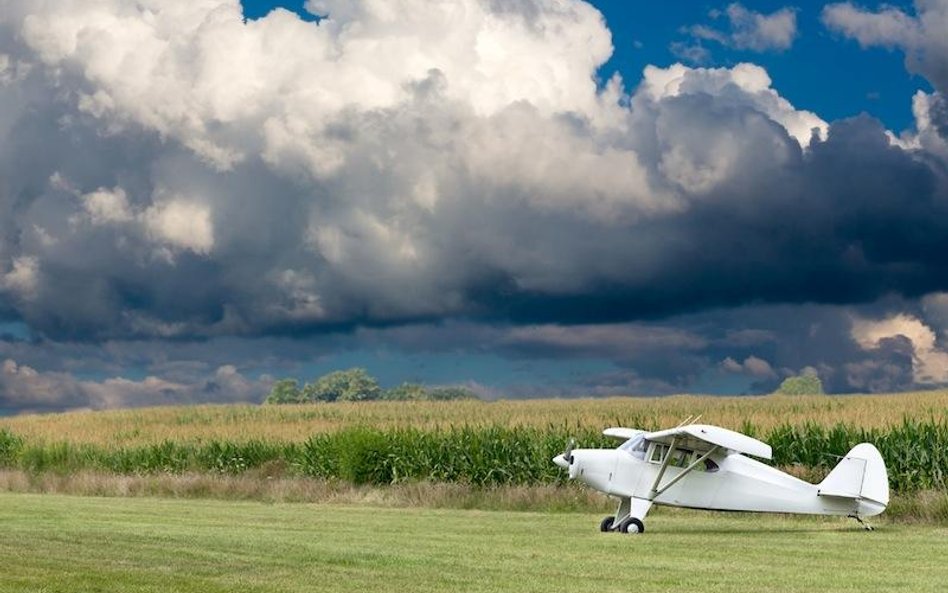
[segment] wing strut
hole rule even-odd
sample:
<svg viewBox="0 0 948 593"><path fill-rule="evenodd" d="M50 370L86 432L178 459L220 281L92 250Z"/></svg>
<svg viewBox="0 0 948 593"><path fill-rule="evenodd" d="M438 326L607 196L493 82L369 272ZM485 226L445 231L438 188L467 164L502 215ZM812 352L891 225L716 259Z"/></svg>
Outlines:
<svg viewBox="0 0 948 593"><path fill-rule="evenodd" d="M676 446L677 440L677 436L673 436L657 476L650 492L650 499L654 499L658 493L658 488L666 470Z"/></svg>
<svg viewBox="0 0 948 593"><path fill-rule="evenodd" d="M702 463L719 448L718 446L714 446L703 455L692 463L679 474L665 485L659 489L656 489L660 482L662 475L661 471L652 490L652 497L653 499L660 495L675 484L692 471L693 471L698 464Z"/></svg>

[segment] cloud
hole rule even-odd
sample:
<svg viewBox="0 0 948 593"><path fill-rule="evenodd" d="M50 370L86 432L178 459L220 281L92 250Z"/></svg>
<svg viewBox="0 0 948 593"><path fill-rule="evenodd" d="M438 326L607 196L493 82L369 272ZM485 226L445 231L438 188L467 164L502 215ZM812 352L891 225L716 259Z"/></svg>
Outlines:
<svg viewBox="0 0 948 593"><path fill-rule="evenodd" d="M882 47L902 50L905 54L905 63L909 71L920 74L930 81L935 89L934 93L917 92L913 100L913 111L916 121L916 134L909 134L904 139L910 146L919 147L938 155L948 163L948 110L945 99L948 88L948 40L943 33L948 27L948 3L943 0L931 0L915 2L915 14L911 15L896 7L884 6L877 11L871 11L847 2L828 5L823 9L822 20L826 27L856 41L863 47Z"/></svg>
<svg viewBox="0 0 948 593"><path fill-rule="evenodd" d="M737 361L730 357L725 358L721 364L721 368L730 373L746 374L757 379L775 379L778 375L767 361L755 356L748 356L742 363Z"/></svg>
<svg viewBox="0 0 948 593"><path fill-rule="evenodd" d="M90 220L94 224L124 223L132 219L125 191L121 188L108 189L100 188L94 191L81 196L84 208Z"/></svg>
<svg viewBox="0 0 948 593"><path fill-rule="evenodd" d="M924 318L936 332L941 337L948 338L948 293L942 292L937 292L925 296L921 301L922 314Z"/></svg>
<svg viewBox="0 0 948 593"><path fill-rule="evenodd" d="M11 269L0 277L0 288L22 300L30 300L35 297L38 281L38 262L36 258L28 256L21 256L13 259Z"/></svg>
<svg viewBox="0 0 948 593"><path fill-rule="evenodd" d="M914 347L909 339L900 335L880 339L874 348L869 349L870 356L845 363L836 371L844 380L849 389L864 392L896 392L922 388L930 388L931 384L926 382L920 383L915 380Z"/></svg>
<svg viewBox="0 0 948 593"><path fill-rule="evenodd" d="M179 197L174 197L165 201L154 204L144 212L144 222L148 233L173 246L188 249L199 254L207 254L212 248L214 243L213 230L210 218L210 210L206 207Z"/></svg>
<svg viewBox="0 0 948 593"><path fill-rule="evenodd" d="M749 107L778 123L806 149L813 137L825 138L829 125L812 112L796 109L773 89L770 77L762 67L748 63L740 63L732 68L690 68L680 64L675 64L665 69L647 65L639 92L646 93L656 102L667 98L705 93L714 97L722 103Z"/></svg>
<svg viewBox="0 0 948 593"><path fill-rule="evenodd" d="M716 42L724 46L740 50L748 50L756 52L777 51L785 51L791 47L797 35L796 9L792 8L782 8L768 15L748 9L739 3L732 3L723 11L714 10L709 14L714 20L724 16L728 22L727 30L721 30L705 25L693 25L686 30L696 39Z"/></svg>
<svg viewBox="0 0 948 593"><path fill-rule="evenodd" d="M547 324L511 328L502 339L505 343L518 347L528 348L534 351L544 350L552 354L561 351L571 357L581 353L620 360L626 360L659 350L699 350L705 347L707 341L699 336L678 329L631 324L606 324L564 327L559 325Z"/></svg>
<svg viewBox="0 0 948 593"><path fill-rule="evenodd" d="M913 360L913 380L916 385L942 385L948 383L948 352L937 345L935 332L931 328L915 317L905 314L900 314L880 320L855 319L853 322L852 337L865 351L883 348L891 338L902 338L907 341Z"/></svg>
<svg viewBox="0 0 948 593"><path fill-rule="evenodd" d="M917 45L923 35L917 20L896 7L883 7L877 12L872 12L849 3L828 4L823 8L822 19L826 26L856 40L864 47L881 45L891 48Z"/></svg>
<svg viewBox="0 0 948 593"><path fill-rule="evenodd" d="M711 62L711 52L699 43L674 42L668 47L673 55L684 62L696 65L703 65Z"/></svg>
<svg viewBox="0 0 948 593"><path fill-rule="evenodd" d="M815 138L827 135L827 123L779 97L764 69L744 63L730 69L648 68L642 85L629 97L618 77L599 90L594 75L612 49L601 14L581 1L508 5L476 1L427 3L423 12L406 0L397 20L382 3L320 3L309 7L328 16L316 24L280 10L246 23L235 1L207 0L190 4L145 2L129 10L115 0L97 0L88 4L8 2L2 24L16 61L33 64L15 95L29 97L29 109L5 95L13 122L0 166L11 173L2 192L9 238L0 253L12 272L14 261L34 262L34 305L16 311L32 328L50 338L194 337L252 335L458 316L522 319L527 308L552 321L562 299L576 316L587 299L617 299L669 288L664 274L688 260L693 247L679 241L704 208L727 210L726 195L772 192L766 181L744 173L789 170ZM657 295L617 318L655 315L688 307L683 295Z"/></svg>
<svg viewBox="0 0 948 593"><path fill-rule="evenodd" d="M67 372L42 372L7 358L0 366L0 408L24 411L41 411L82 408L95 409L181 404L200 402L261 402L272 382L266 376L256 381L246 378L230 365L219 367L209 376L191 383L176 382L152 376L136 381L118 377L100 381L82 380Z"/></svg>
<svg viewBox="0 0 948 593"><path fill-rule="evenodd" d="M764 68L743 62L729 68L647 67L641 78L598 81L598 68L610 58L613 40L600 12L581 0L500 2L485 0L310 1L317 23L280 9L246 22L238 0L1 1L0 14L0 321L23 325L40 346L8 344L3 355L51 380L78 372L57 355L120 377L119 360L177 387L112 383L130 393L199 392L200 377L172 377L186 361L215 361L201 376L232 363L244 374L262 344L278 344L268 362L284 370L303 359L288 344L298 337L319 343L301 350L313 356L370 343L410 344L412 333L457 346L465 332L512 359L602 358L629 373L606 382L652 390L681 388L731 359L744 368L751 356L781 369L824 364L839 390L853 389L842 368L879 355L852 342L846 315L806 307L867 307L893 295L912 307L918 297L948 290L940 254L948 247L948 196L936 141L944 107L937 93L917 99L918 137L896 138L867 115L831 123L783 97ZM794 11L762 15L732 4L727 44L777 49L793 40ZM780 304L798 304L803 326L818 318L838 353L782 349L774 335L812 339L783 323L741 317ZM926 33L924 61L926 75L938 80L935 37ZM71 383L75 402L118 401ZM165 368L157 358L162 349L179 352ZM150 353L127 358L121 348ZM95 349L107 344L111 363Z"/></svg>

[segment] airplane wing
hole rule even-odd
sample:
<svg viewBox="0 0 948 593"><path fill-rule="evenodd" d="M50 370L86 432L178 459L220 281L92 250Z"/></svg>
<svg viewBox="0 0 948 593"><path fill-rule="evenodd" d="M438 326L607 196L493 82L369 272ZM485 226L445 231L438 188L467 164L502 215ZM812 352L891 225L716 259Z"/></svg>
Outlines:
<svg viewBox="0 0 948 593"><path fill-rule="evenodd" d="M602 435L622 440L627 440L632 438L637 435L645 433L645 431L636 429L621 427L613 427L604 429Z"/></svg>
<svg viewBox="0 0 948 593"><path fill-rule="evenodd" d="M716 446L742 453L766 459L772 459L772 450L770 446L763 442L743 434L727 429L710 425L691 424L679 427L645 434L647 440L669 445L672 439L676 439L676 447L685 448L701 451L710 449L709 445Z"/></svg>

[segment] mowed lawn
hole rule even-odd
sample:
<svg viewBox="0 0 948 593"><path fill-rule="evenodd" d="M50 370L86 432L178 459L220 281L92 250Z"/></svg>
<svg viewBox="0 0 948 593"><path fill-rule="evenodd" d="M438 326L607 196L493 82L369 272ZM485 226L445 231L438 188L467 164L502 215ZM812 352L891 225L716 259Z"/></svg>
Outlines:
<svg viewBox="0 0 948 593"><path fill-rule="evenodd" d="M948 528L880 524L877 532L862 532L851 520L673 512L659 512L649 517L646 534L635 536L598 533L599 515L456 511L294 504L275 505L199 500L70 497L54 495L0 494L0 589L4 592L225 592L508 591L526 592L807 591L944 591L948 578Z"/></svg>

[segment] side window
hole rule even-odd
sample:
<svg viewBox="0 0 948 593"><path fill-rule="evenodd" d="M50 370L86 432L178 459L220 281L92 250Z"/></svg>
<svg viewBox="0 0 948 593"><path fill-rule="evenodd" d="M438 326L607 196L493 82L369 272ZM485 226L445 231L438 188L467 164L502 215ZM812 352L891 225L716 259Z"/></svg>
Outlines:
<svg viewBox="0 0 948 593"><path fill-rule="evenodd" d="M693 452L690 450L676 448L669 462L669 466L676 467L685 468L691 463ZM663 462L664 458L670 448L666 445L656 444L653 447L652 452L649 458L650 462L659 464Z"/></svg>
<svg viewBox="0 0 948 593"><path fill-rule="evenodd" d="M656 444L653 447L651 456L650 457L650 461L653 463L661 463L666 455L668 448L666 445Z"/></svg>
<svg viewBox="0 0 948 593"><path fill-rule="evenodd" d="M676 448L669 462L670 467L686 468L692 463L701 457L704 453L700 451L696 452L691 450ZM653 443L651 447L648 459L651 463L657 464L661 464L668 451L668 445ZM693 471L706 472L715 472L719 470L718 464L710 458L706 458L703 462L695 467Z"/></svg>
<svg viewBox="0 0 948 593"><path fill-rule="evenodd" d="M675 449L675 451L672 455L671 461L667 464L676 467L688 467L691 463L692 451L688 449Z"/></svg>

